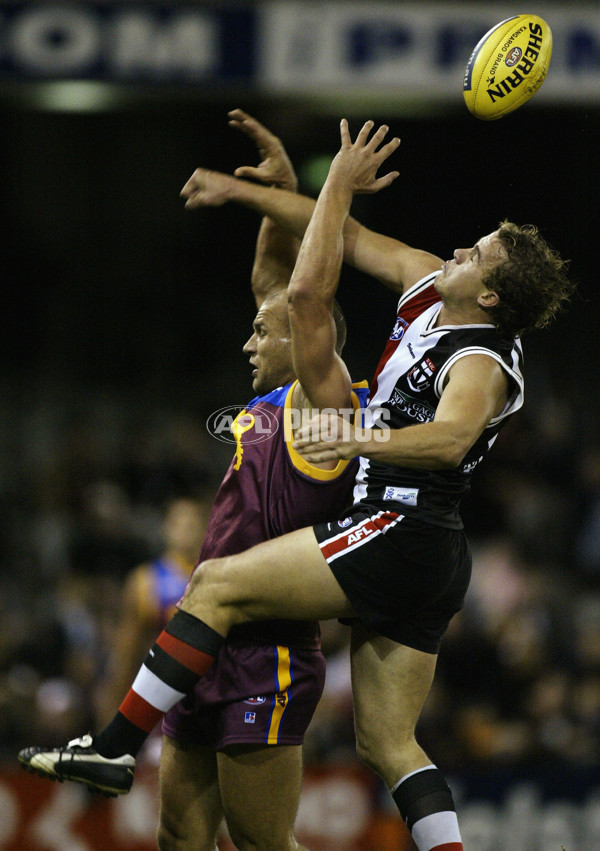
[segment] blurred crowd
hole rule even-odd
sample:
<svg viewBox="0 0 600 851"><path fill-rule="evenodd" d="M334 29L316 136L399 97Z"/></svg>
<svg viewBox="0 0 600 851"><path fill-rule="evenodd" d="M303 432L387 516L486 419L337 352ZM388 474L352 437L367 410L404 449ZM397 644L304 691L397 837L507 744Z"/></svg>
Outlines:
<svg viewBox="0 0 600 851"><path fill-rule="evenodd" d="M543 404L529 406L505 428L484 469L477 471L463 514L474 549L473 579L464 610L453 620L440 653L437 677L418 729L423 744L445 770L484 766L595 766L600 760L600 445L583 439L570 406L551 396ZM136 418L126 406L108 403L65 423L41 408L21 428L15 444L5 450L0 523L0 756L11 761L20 746L35 743L55 744L98 725L98 697L106 672L109 640L122 613L123 589L132 569L160 553L165 545L162 521L168 501L181 497L209 501L225 470L232 449L209 436L202 416L164 412ZM327 687L306 739L306 762L355 760L346 627L332 622L322 625L328 664Z"/></svg>

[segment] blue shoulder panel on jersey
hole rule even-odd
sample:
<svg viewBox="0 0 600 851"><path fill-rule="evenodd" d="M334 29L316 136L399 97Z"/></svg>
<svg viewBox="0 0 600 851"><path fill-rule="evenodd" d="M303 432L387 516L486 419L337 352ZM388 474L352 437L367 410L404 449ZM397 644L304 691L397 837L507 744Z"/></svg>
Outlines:
<svg viewBox="0 0 600 851"><path fill-rule="evenodd" d="M354 383L352 388L354 392L358 398L361 408L363 408L367 406L369 399L370 389L366 383L367 382L362 382L358 383Z"/></svg>
<svg viewBox="0 0 600 851"><path fill-rule="evenodd" d="M266 395L254 397L247 405L245 410L248 411L257 404L265 402L277 407L284 407L289 390L294 382L290 382L287 384L277 388ZM357 382L352 385L352 388L359 400L361 407L365 407L368 401L369 393L369 388L367 382Z"/></svg>
<svg viewBox="0 0 600 851"><path fill-rule="evenodd" d="M289 390L293 382L289 382L288 384L278 388L263 396L258 396L253 398L246 407L246 411L250 410L253 407L260 402L266 402L276 407L283 407Z"/></svg>

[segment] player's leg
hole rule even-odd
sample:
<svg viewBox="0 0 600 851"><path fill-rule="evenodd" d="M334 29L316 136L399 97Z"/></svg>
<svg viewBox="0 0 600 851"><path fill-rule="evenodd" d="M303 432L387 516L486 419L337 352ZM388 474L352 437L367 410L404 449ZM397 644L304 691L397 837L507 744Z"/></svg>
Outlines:
<svg viewBox="0 0 600 851"><path fill-rule="evenodd" d="M433 679L437 657L405 646L366 631L359 621L352 624L351 663L357 747L359 756L379 774L389 787L393 786L400 776L428 764L430 760L417 743L415 737L416 724ZM388 695L384 702L379 702L384 695ZM380 711L385 704L386 712Z"/></svg>
<svg viewBox="0 0 600 851"><path fill-rule="evenodd" d="M217 833L223 817L223 811L220 795L216 755L213 749L195 744L182 742L163 736L159 775L160 787L160 802L157 838L159 851L216 851Z"/></svg>
<svg viewBox="0 0 600 851"><path fill-rule="evenodd" d="M150 732L169 709L194 688L195 682L209 670L231 626L248 621L278 618L299 619L326 619L354 615L353 609L324 559L312 529L307 528L258 545L239 555L207 562L195 571L180 608L157 639L113 720L98 736L74 740L65 747L51 749L35 747L22 750L18 758L24 766L45 776L82 782L94 789L119 794L129 791L133 777L134 758Z"/></svg>
<svg viewBox="0 0 600 851"><path fill-rule="evenodd" d="M215 698L215 732L212 740L218 753L219 783L228 826L236 847L243 851L279 849L289 851L299 848L294 837L294 824L299 802L302 774L302 745L304 736L322 692L325 678L325 659L318 649L254 643L239 637L226 644L211 672L195 687L197 699ZM295 629L291 622L284 628L292 638ZM281 626L275 630L281 636Z"/></svg>
<svg viewBox="0 0 600 851"><path fill-rule="evenodd" d="M232 840L239 851L303 851L294 836L294 824L299 804L302 774L302 747L298 745L286 746L236 745L218 753L219 778L222 798L227 823Z"/></svg>
<svg viewBox="0 0 600 851"><path fill-rule="evenodd" d="M441 773L415 740L415 728L433 679L437 656L399 644L389 639L369 633L358 623L353 625L351 656L357 750L362 759L380 775L392 793L420 851L463 851L452 795Z"/></svg>
<svg viewBox="0 0 600 851"><path fill-rule="evenodd" d="M205 562L194 572L178 611L167 625L148 655L133 685L112 722L96 739L97 750L105 757L115 757L123 753L135 754L152 728L172 706L180 700L210 668L231 627L239 623L273 619L312 620L354 615L353 610L324 558L311 528L307 528L258 545L239 555Z"/></svg>
<svg viewBox="0 0 600 851"><path fill-rule="evenodd" d="M324 620L353 614L353 610L322 554L312 528L306 528L258 545L235 556L205 562L194 572L179 608L201 620L221 635L225 635L234 624L271 619L315 619Z"/></svg>
<svg viewBox="0 0 600 851"><path fill-rule="evenodd" d="M222 647L230 627L240 623L278 618L296 620L326 619L341 616L352 616L354 612L323 556L311 529L304 529L258 545L239 555L205 562L195 571L179 609L160 636L147 657L130 691L120 707L120 715L96 739L99 752L107 757L137 752L148 733L168 709L180 700L211 667L215 657Z"/></svg>

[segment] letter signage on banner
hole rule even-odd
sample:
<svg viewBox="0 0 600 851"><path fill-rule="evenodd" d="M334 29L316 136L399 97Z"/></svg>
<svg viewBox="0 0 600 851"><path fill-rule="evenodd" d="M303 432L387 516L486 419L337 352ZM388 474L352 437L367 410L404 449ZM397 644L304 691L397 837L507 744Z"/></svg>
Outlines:
<svg viewBox="0 0 600 851"><path fill-rule="evenodd" d="M98 80L126 83L198 85L203 93L225 88L285 95L321 96L332 95L382 97L390 104L404 100L439 100L462 103L461 80L473 45L500 17L496 3L405 3L283 0L262 3L236 2L212 4L171 0L73 3L0 0L0 80ZM553 29L554 45L550 72L536 102L592 102L600 100L600 7L546 4L543 15ZM504 17L523 11L509 3L501 9Z"/></svg>
<svg viewBox="0 0 600 851"><path fill-rule="evenodd" d="M273 92L331 95L352 92L373 97L439 100L459 101L463 73L471 51L481 36L502 18L521 12L522 8L509 3L499 12L496 4L415 4L315 2L285 1L264 4L260 22L259 37L261 41L259 76L262 87ZM543 14L553 30L554 46L550 72L536 101L597 101L600 97L600 8L545 4Z"/></svg>
<svg viewBox="0 0 600 851"><path fill-rule="evenodd" d="M86 79L111 80L116 82L187 83L209 80L221 85L231 80L249 80L253 74L254 26L255 15L252 9L242 6L214 10L204 4L170 4L162 5L130 3L106 4L81 2L77 4L0 2L0 78L5 80Z"/></svg>

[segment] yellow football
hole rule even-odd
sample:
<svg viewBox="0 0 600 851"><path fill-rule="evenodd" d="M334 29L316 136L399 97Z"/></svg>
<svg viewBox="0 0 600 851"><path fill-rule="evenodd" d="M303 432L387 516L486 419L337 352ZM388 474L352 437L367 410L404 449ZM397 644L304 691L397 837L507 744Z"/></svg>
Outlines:
<svg viewBox="0 0 600 851"><path fill-rule="evenodd" d="M473 50L466 68L463 85L463 93L467 107L474 116L483 120L495 120L515 110L532 97L542 84L547 74L552 52L552 33L548 24L541 18L532 14L521 14L507 19L499 23L484 35Z"/></svg>

